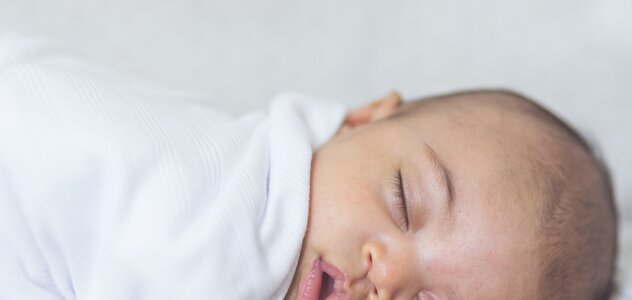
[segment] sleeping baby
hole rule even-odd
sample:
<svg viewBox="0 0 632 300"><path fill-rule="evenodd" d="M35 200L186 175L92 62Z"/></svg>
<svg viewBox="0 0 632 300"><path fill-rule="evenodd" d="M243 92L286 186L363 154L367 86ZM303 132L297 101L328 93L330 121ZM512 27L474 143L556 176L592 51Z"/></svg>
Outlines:
<svg viewBox="0 0 632 300"><path fill-rule="evenodd" d="M605 299L611 294L616 250L616 228L614 204L608 175L584 141L576 132L542 107L520 95L505 91L470 91L428 98L403 104L395 93L349 114L338 133L314 153L312 168L309 223L296 274L288 295L292 299L480 299Z"/></svg>
<svg viewBox="0 0 632 300"><path fill-rule="evenodd" d="M269 110L232 117L215 109L222 104L181 92L163 89L68 56L42 42L0 33L0 299L330 299L607 299L613 290L616 249L616 212L607 171L580 135L548 111L523 96L503 90L466 91L405 102L394 92L364 107L348 111L338 104L295 93L283 93L273 100Z"/></svg>

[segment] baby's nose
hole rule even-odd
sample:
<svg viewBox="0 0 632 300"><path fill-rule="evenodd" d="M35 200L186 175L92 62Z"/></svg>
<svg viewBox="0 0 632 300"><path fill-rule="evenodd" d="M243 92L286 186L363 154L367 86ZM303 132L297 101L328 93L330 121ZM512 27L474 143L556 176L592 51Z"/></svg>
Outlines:
<svg viewBox="0 0 632 300"><path fill-rule="evenodd" d="M370 299L393 299L395 295L400 294L413 278L415 273L414 263L408 261L407 256L402 253L398 253L394 247L389 248L385 243L374 241L363 244L362 253L364 261L368 268L367 277L375 287L371 293Z"/></svg>

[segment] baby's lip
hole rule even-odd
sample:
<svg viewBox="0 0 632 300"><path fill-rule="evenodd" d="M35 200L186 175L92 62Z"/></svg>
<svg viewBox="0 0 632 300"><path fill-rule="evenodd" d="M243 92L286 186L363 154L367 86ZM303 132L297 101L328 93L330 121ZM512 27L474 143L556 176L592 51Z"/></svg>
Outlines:
<svg viewBox="0 0 632 300"><path fill-rule="evenodd" d="M345 285L347 276L338 268L335 265L324 262L322 258L319 258L314 261L311 268L301 281L298 294L296 300L342 300L348 298Z"/></svg>

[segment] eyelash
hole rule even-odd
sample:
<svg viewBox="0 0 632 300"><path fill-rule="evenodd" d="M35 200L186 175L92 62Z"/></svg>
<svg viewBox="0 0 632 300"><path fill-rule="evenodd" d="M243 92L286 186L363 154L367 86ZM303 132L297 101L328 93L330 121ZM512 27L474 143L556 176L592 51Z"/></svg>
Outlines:
<svg viewBox="0 0 632 300"><path fill-rule="evenodd" d="M409 226L409 222L406 201L404 192L403 187L403 181L401 171L398 171L395 175L392 181L393 183L393 187L394 195L396 199L395 204L398 211L401 215L399 216L398 220L401 226L403 226L403 230L408 231Z"/></svg>

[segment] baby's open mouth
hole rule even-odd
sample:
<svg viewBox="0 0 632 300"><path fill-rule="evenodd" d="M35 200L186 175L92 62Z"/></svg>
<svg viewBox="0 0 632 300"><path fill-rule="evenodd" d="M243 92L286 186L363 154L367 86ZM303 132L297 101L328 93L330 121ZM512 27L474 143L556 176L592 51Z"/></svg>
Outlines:
<svg viewBox="0 0 632 300"><path fill-rule="evenodd" d="M346 299L347 294L344 286L346 278L345 274L336 267L325 262L323 262L322 258L318 258L314 262L308 274L305 275L300 284L297 300L341 300Z"/></svg>

